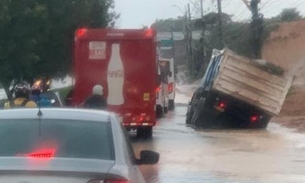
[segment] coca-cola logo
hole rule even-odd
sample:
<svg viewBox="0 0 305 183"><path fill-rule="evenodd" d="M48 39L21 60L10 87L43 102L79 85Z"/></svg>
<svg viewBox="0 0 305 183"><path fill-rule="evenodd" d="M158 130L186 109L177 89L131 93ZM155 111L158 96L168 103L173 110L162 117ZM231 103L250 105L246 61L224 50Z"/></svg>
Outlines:
<svg viewBox="0 0 305 183"><path fill-rule="evenodd" d="M123 70L114 70L112 71L108 71L108 76L110 77L117 78L121 78L125 75L124 74Z"/></svg>

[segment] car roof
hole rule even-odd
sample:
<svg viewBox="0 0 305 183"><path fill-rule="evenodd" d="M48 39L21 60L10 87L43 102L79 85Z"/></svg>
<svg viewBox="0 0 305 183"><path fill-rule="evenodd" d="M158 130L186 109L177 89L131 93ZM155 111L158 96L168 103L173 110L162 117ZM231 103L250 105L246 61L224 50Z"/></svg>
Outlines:
<svg viewBox="0 0 305 183"><path fill-rule="evenodd" d="M105 111L99 110L80 109L68 108L41 108L42 116L39 117L38 113L40 109L36 108L22 108L20 109L8 109L0 110L0 119L40 119L38 118L45 119L53 119L74 120L94 121L99 122L106 122L110 123L110 119L111 113Z"/></svg>

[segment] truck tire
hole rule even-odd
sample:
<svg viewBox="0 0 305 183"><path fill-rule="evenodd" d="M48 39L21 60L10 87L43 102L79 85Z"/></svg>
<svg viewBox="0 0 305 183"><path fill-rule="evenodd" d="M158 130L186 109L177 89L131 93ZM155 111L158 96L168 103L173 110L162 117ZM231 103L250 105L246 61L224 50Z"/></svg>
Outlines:
<svg viewBox="0 0 305 183"><path fill-rule="evenodd" d="M187 111L186 118L186 124L189 125L191 124L191 122L194 112L195 111L191 109L191 107L190 105L189 107L190 109Z"/></svg>
<svg viewBox="0 0 305 183"><path fill-rule="evenodd" d="M166 114L168 113L168 107L164 107L163 110L165 115Z"/></svg>
<svg viewBox="0 0 305 183"><path fill-rule="evenodd" d="M175 106L174 100L169 100L168 105L168 107L169 111L170 111L174 110Z"/></svg>
<svg viewBox="0 0 305 183"><path fill-rule="evenodd" d="M152 138L153 132L153 128L151 127L141 127L137 129L137 138L141 138L148 139Z"/></svg>
<svg viewBox="0 0 305 183"><path fill-rule="evenodd" d="M156 117L159 119L163 117L164 116L164 112L162 106L158 105L156 107Z"/></svg>
<svg viewBox="0 0 305 183"><path fill-rule="evenodd" d="M195 127L198 128L202 127L203 128L209 128L211 126L210 121L211 121L207 115L204 111L205 105L206 102L204 98L201 98L198 102L196 109L195 109L191 120L191 124Z"/></svg>

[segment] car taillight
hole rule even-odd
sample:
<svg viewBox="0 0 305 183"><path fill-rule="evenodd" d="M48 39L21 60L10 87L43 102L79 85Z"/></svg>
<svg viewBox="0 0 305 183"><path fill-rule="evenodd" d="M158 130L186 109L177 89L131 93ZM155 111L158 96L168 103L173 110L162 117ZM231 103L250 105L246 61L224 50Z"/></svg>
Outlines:
<svg viewBox="0 0 305 183"><path fill-rule="evenodd" d="M160 86L156 88L156 92L160 92L161 88L161 86Z"/></svg>
<svg viewBox="0 0 305 183"><path fill-rule="evenodd" d="M87 183L130 183L130 181L126 180L92 180Z"/></svg>
<svg viewBox="0 0 305 183"><path fill-rule="evenodd" d="M54 157L55 153L55 150L53 149L43 149L45 150L41 150L35 151L31 153L24 155L18 155L21 156L25 156L35 158L50 158Z"/></svg>
<svg viewBox="0 0 305 183"><path fill-rule="evenodd" d="M173 83L170 83L168 86L168 91L170 95L173 91Z"/></svg>

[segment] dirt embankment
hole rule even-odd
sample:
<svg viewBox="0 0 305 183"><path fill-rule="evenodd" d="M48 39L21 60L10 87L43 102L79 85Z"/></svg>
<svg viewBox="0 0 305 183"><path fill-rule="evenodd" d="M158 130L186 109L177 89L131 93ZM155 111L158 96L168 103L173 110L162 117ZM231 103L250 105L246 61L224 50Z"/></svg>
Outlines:
<svg viewBox="0 0 305 183"><path fill-rule="evenodd" d="M295 79L294 85L291 89L283 106L282 111L279 117L272 120L278 122L288 127L293 127L303 131L305 131L305 20L292 22L281 24L277 30L271 33L270 37L265 41L263 49L263 58L277 65L282 67L290 74L296 76L296 81Z"/></svg>

